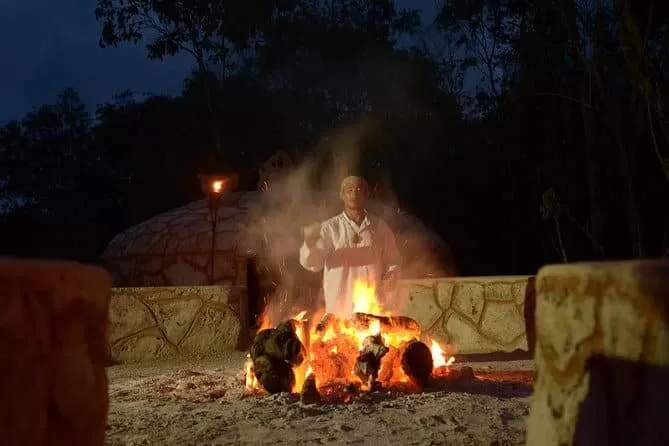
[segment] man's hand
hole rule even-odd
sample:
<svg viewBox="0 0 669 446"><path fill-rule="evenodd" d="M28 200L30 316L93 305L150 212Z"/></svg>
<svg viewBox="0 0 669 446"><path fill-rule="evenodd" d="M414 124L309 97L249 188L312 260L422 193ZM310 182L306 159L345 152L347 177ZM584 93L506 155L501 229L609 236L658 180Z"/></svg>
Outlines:
<svg viewBox="0 0 669 446"><path fill-rule="evenodd" d="M389 282L393 283L397 281L398 279L398 275L396 271L396 270L386 272L382 279L385 282Z"/></svg>
<svg viewBox="0 0 669 446"><path fill-rule="evenodd" d="M313 222L303 228L303 232L305 244L310 248L314 246L318 241L320 237L321 226L321 222Z"/></svg>

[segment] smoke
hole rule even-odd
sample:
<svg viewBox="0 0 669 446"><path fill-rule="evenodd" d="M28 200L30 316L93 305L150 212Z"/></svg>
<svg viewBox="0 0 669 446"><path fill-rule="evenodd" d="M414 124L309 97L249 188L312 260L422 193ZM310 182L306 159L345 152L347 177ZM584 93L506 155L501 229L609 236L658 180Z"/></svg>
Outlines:
<svg viewBox="0 0 669 446"><path fill-rule="evenodd" d="M338 130L324 137L312 155L296 166L283 158L280 166L276 166L278 159L271 160L260 170L263 193L258 204L252 208L249 220L251 224L245 228L243 236L245 240L259 241L258 251L262 253L258 261L262 276L271 278L271 282L260 292L266 294L266 314L274 321L286 318L291 312L307 309L312 313L321 305L318 299L322 273L307 273L299 264L299 249L302 243L302 229L305 225L330 218L341 210L338 193L341 178L358 169L360 158L360 142L365 132L364 121Z"/></svg>
<svg viewBox="0 0 669 446"><path fill-rule="evenodd" d="M258 266L266 284L261 291L265 300L265 316L274 322L284 319L306 309L312 317L323 307L321 290L323 273L310 273L299 266L299 249L303 241L302 228L307 224L324 221L342 211L339 190L341 179L352 174L360 174L363 153L370 136L376 129L372 120L361 120L325 136L312 155L297 165L280 157L269 161L262 169L263 192L257 205L251 207L250 224L244 229L244 239L258 241ZM403 277L416 277L452 275L452 259L439 257L444 253L449 253L447 246L413 216L403 213L391 188L389 172L383 172L370 182L372 197L369 210L384 219L396 232L398 247L403 255ZM383 204L377 202L381 197Z"/></svg>

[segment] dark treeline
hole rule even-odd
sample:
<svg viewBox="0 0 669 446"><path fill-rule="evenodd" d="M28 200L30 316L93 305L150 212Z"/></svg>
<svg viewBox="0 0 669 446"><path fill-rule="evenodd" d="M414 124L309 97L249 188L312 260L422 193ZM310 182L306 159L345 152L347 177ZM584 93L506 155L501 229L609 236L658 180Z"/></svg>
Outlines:
<svg viewBox="0 0 669 446"><path fill-rule="evenodd" d="M40 106L0 130L0 184L6 210L0 216L0 250L1 254L60 257L93 262L113 235L147 218L200 197L196 176L202 170L241 172L243 189L256 187L258 166L276 151L284 150L299 163L329 134L352 123L365 122L360 144L368 171L390 173L393 189L404 208L420 217L451 245L460 274L530 273L546 262L661 256L669 249L669 176L664 160L669 158L669 115L666 104L669 73L669 3L650 0L451 0L440 6L434 22L422 23L418 11L398 10L385 0L188 0L156 2L151 0L99 0L96 11L102 46L147 45L147 57L161 59L177 54L191 55L194 69L179 97L142 96L128 91L89 111L74 89L66 89L51 103Z"/></svg>

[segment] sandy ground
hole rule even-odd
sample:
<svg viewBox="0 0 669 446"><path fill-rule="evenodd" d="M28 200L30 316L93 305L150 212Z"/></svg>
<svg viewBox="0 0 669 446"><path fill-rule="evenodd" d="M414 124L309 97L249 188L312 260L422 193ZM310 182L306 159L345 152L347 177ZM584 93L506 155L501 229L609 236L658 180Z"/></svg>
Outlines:
<svg viewBox="0 0 669 446"><path fill-rule="evenodd" d="M107 434L108 445L191 445L195 444L246 445L278 444L287 445L351 444L364 445L517 445L525 443L525 428L531 389L531 361L517 361L490 363L471 363L478 377L477 381L441 387L421 394L399 395L384 393L371 394L348 404L326 405L305 405L288 395L244 398L240 372L244 357L243 353L234 353L227 357L189 362L185 361L136 366L122 365L108 368L110 401Z"/></svg>

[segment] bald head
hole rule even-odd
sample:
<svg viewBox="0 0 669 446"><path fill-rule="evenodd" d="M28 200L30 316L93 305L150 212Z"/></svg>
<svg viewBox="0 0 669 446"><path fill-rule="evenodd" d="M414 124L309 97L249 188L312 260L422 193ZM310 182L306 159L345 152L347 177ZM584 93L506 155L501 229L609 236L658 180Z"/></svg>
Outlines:
<svg viewBox="0 0 669 446"><path fill-rule="evenodd" d="M368 190L368 185L365 179L359 176L348 176L342 180L340 187L340 194L343 194L346 188L360 188L366 191Z"/></svg>
<svg viewBox="0 0 669 446"><path fill-rule="evenodd" d="M348 210L363 211L365 208L369 192L367 182L362 177L356 176L348 176L342 181L340 189L340 196L344 203L344 207Z"/></svg>

